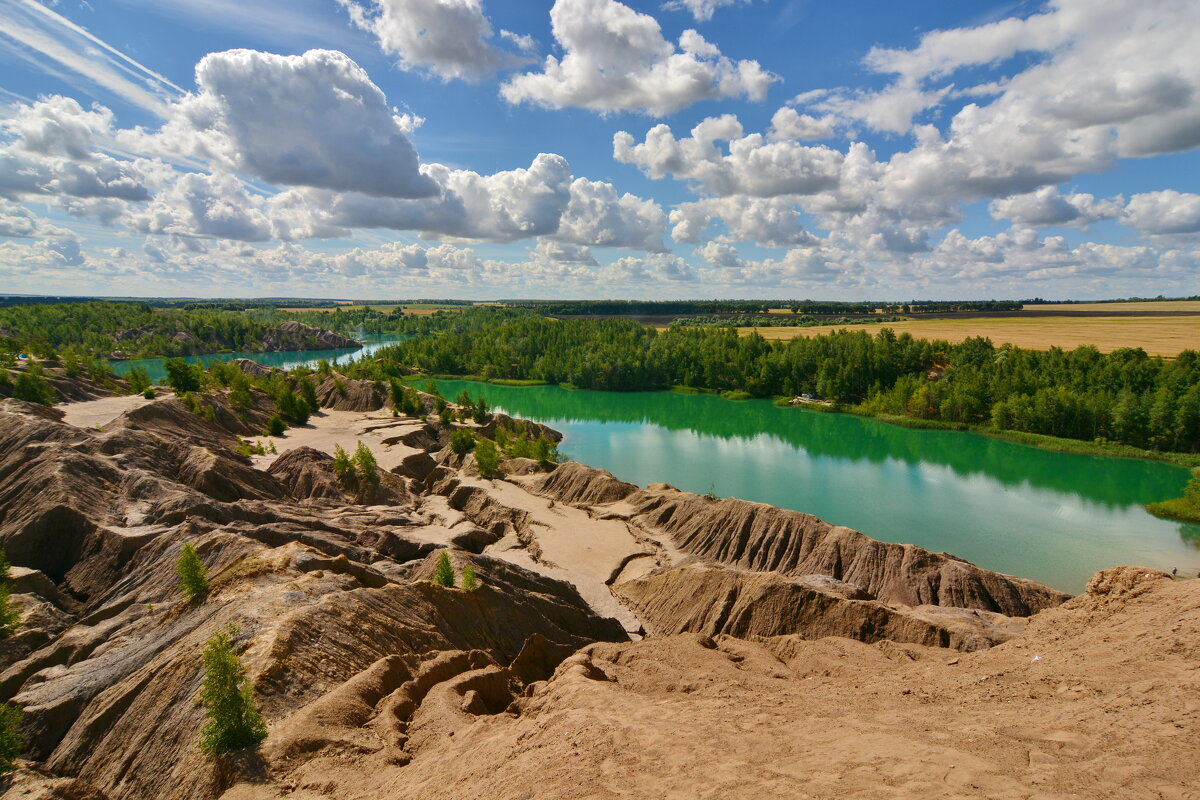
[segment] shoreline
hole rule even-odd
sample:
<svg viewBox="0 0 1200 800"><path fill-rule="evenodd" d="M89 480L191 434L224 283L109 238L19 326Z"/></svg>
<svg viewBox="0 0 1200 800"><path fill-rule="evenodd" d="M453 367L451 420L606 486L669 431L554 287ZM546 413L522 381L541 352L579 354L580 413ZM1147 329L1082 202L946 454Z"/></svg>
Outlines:
<svg viewBox="0 0 1200 800"><path fill-rule="evenodd" d="M1200 454L1151 451L1118 443L1098 443L1034 433L997 429L986 426L857 411L855 407L815 402L793 406L774 403L779 398L756 398L737 390L721 390L674 386L663 389L645 390L652 392L665 392L688 395L714 395L733 402L755 399L771 401L781 408L793 408L825 413L840 413L877 420L882 423L905 428L966 432L1049 451L1084 455L1160 461L1184 467L1200 467ZM514 388L542 386L558 386L568 391L580 390L576 387L534 380L508 379L486 379L479 375L419 374L406 376L402 380L407 383L429 380L450 380L467 381Z"/></svg>

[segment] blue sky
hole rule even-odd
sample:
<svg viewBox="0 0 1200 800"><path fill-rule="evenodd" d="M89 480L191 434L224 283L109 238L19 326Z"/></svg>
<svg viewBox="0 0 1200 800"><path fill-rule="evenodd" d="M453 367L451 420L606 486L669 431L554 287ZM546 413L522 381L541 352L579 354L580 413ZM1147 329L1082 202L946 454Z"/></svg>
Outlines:
<svg viewBox="0 0 1200 800"><path fill-rule="evenodd" d="M1191 39L1200 22L1198 4L1181 0L972 3L819 3L802 0L506 0L58 0L0 1L0 291L115 295L403 297L552 297L1086 298L1200 294L1200 55Z"/></svg>

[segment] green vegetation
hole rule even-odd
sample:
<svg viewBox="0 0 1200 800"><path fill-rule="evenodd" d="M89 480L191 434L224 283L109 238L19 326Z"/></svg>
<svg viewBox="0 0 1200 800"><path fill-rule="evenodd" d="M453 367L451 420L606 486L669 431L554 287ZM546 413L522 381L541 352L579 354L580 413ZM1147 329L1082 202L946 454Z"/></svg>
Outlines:
<svg viewBox="0 0 1200 800"><path fill-rule="evenodd" d="M287 427L282 417L277 412L269 418L266 428L266 435L274 437L283 436Z"/></svg>
<svg viewBox="0 0 1200 800"><path fill-rule="evenodd" d="M335 444L332 468L344 488L353 493L359 502L369 502L374 497L379 485L379 478L377 468L377 461L371 450L362 442L358 441L354 454L350 455L340 445Z"/></svg>
<svg viewBox="0 0 1200 800"><path fill-rule="evenodd" d="M173 391L178 395L200 390L204 379L204 367L197 364L190 364L181 358L171 358L163 364L167 374L167 383Z"/></svg>
<svg viewBox="0 0 1200 800"><path fill-rule="evenodd" d="M447 552L443 549L439 555L436 566L433 580L436 584L446 587L455 587L455 575Z"/></svg>
<svg viewBox="0 0 1200 800"><path fill-rule="evenodd" d="M497 427L495 439L495 443L505 458L530 458L545 464L558 463L562 458L557 449L557 444L540 433L535 439L523 421L514 421Z"/></svg>
<svg viewBox="0 0 1200 800"><path fill-rule="evenodd" d="M1140 349L1124 348L1105 355L1093 347L1041 351L994 345L990 340L974 337L959 344L921 340L885 329L873 336L863 331L839 331L823 336L769 342L753 332L741 337L729 329L682 327L659 331L626 319L549 320L511 309L474 308L463 312L440 335L413 338L381 350L376 356L420 368L427 373L541 381L590 389L626 391L662 389L673 386L745 392L754 397L791 396L808 393L859 413L982 427L1091 442L1113 443L1156 452L1200 453L1200 353L1186 350L1173 360L1151 357ZM364 378L389 368L376 362L356 367Z"/></svg>
<svg viewBox="0 0 1200 800"><path fill-rule="evenodd" d="M342 448L340 444L335 444L334 453L334 458L332 467L337 477L344 480L351 472L353 465L349 454Z"/></svg>
<svg viewBox="0 0 1200 800"><path fill-rule="evenodd" d="M0 775L12 772L16 767L16 760L25 747L24 739L19 730L21 710L12 703L0 703Z"/></svg>
<svg viewBox="0 0 1200 800"><path fill-rule="evenodd" d="M476 574L472 565L468 564L462 569L461 588L467 592L473 592L477 590L479 585Z"/></svg>
<svg viewBox="0 0 1200 800"><path fill-rule="evenodd" d="M135 393L139 393L144 395L146 391L151 389L152 384L148 374L144 369L138 366L133 366L125 376L124 376L129 385L131 392Z"/></svg>
<svg viewBox="0 0 1200 800"><path fill-rule="evenodd" d="M21 619L21 615L18 609L11 604L11 598L12 588L9 582L9 571L11 567L3 550L0 550L0 639L8 638L16 631Z"/></svg>
<svg viewBox="0 0 1200 800"><path fill-rule="evenodd" d="M1193 522L1200 522L1200 467L1193 469L1191 477L1185 488L1183 497L1147 504L1146 509L1151 513L1161 516Z"/></svg>
<svg viewBox="0 0 1200 800"><path fill-rule="evenodd" d="M890 315L876 315L861 317L850 317L846 316L819 318L806 314L802 315L758 314L760 315L704 316L680 317L671 321L671 326L690 327L805 327L842 326L860 324L898 322L905 317Z"/></svg>
<svg viewBox="0 0 1200 800"><path fill-rule="evenodd" d="M176 564L176 574L180 581L179 588L188 599L192 600L205 594L208 590L207 569L201 561L194 546L190 543L185 543L182 548Z"/></svg>
<svg viewBox="0 0 1200 800"><path fill-rule="evenodd" d="M464 455L472 450L475 446L475 436L472 430L468 428L461 428L456 430L451 434L450 445L452 452L459 455Z"/></svg>
<svg viewBox="0 0 1200 800"><path fill-rule="evenodd" d="M143 398L149 400L153 400L156 396L156 392L154 388L150 387L145 389L142 393Z"/></svg>
<svg viewBox="0 0 1200 800"><path fill-rule="evenodd" d="M659 301L595 300L567 301L505 301L506 305L552 315L643 316L695 315L764 313L774 309L788 309L794 314L836 314L921 313L959 311L990 311L1019 310L1023 303L1012 301L941 301L877 302L873 301L849 302L801 300L685 300Z"/></svg>
<svg viewBox="0 0 1200 800"><path fill-rule="evenodd" d="M17 376L12 392L12 396L17 399L49 406L53 405L58 400L58 395L54 388L45 380L42 365L34 363L28 366L26 370Z"/></svg>
<svg viewBox="0 0 1200 800"><path fill-rule="evenodd" d="M231 624L226 630L215 633L208 641L203 653L204 678L200 698L206 709L207 721L201 731L200 748L205 753L214 756L255 746L266 738L266 726L253 701L253 689L246 681L244 669L234 648L234 639L240 632Z"/></svg>
<svg viewBox="0 0 1200 800"><path fill-rule="evenodd" d="M479 438L475 448L475 456L476 464L481 475L486 478L498 477L501 473L500 468L500 463L502 459L501 453L493 441L485 438Z"/></svg>

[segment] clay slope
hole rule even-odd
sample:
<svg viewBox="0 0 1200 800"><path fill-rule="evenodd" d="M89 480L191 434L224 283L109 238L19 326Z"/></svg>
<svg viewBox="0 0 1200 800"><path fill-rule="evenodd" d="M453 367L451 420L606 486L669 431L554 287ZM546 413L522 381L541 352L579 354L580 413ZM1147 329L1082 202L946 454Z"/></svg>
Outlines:
<svg viewBox="0 0 1200 800"><path fill-rule="evenodd" d="M910 606L927 605L965 608L996 612L1011 616L1027 616L1065 601L1070 596L1037 582L984 570L947 553L932 553L914 545L883 543L846 527L834 526L808 514L736 499L713 499L657 485L643 491L615 479L609 473L579 464L569 464L529 484L534 491L572 504L593 506L596 513L620 517L652 534L668 537L672 545L689 554L749 571L778 572L791 576L819 574L859 586L877 600Z"/></svg>
<svg viewBox="0 0 1200 800"><path fill-rule="evenodd" d="M243 781L226 793L225 800L263 800L287 797L557 798L915 798L1195 798L1194 765L1200 749L1200 581L1174 582L1163 574L1125 566L1099 574L1084 595L1032 618L1025 636L982 652L950 655L945 650L884 642L872 646L839 637L808 641L792 636L745 640L684 635L626 644L592 644L562 663L552 678L500 715L463 715L450 701L430 710L421 727L438 731L402 770L360 771L333 767L293 788Z"/></svg>
<svg viewBox="0 0 1200 800"><path fill-rule="evenodd" d="M297 350L312 350L358 348L362 345L358 341L327 330L296 321L290 320L264 332L262 344L262 349L267 352Z"/></svg>
<svg viewBox="0 0 1200 800"><path fill-rule="evenodd" d="M990 647L1022 633L1022 621L989 612L937 606L891 606L872 599L862 588L820 575L789 577L776 573L751 572L717 565L695 563L658 571L620 584L613 590L643 622L648 633L658 636L689 632L711 636L726 634L742 638L795 634L809 640L838 635L869 643L886 640L973 651Z"/></svg>

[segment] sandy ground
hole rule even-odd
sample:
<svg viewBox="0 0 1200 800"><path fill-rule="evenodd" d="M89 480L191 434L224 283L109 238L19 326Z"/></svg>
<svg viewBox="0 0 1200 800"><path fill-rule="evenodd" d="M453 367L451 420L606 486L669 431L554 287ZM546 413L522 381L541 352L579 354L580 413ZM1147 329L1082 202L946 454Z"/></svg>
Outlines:
<svg viewBox="0 0 1200 800"><path fill-rule="evenodd" d="M289 428L282 437L257 436L253 441L274 442L278 453L252 457L256 466L264 470L284 451L304 446L332 454L338 445L352 455L360 441L372 450L381 469L391 470L405 458L419 450L400 444L386 444L384 440L401 436L423 427L424 423L414 418L402 417L394 418L388 409L371 412L340 411L325 409L311 416L308 425Z"/></svg>
<svg viewBox="0 0 1200 800"><path fill-rule="evenodd" d="M1052 346L1070 349L1083 345L1094 345L1104 353L1123 347L1141 347L1151 354L1172 357L1185 349L1196 349L1200 344L1200 315L1193 317L1075 317L924 319L845 326L849 330L862 330L873 335L885 327L923 339L943 339L955 343L974 336L987 336L997 345L1008 343L1028 349L1047 349ZM744 334L755 330L767 339L786 339L826 335L841 328L834 326L810 327L767 327L738 329Z"/></svg>
<svg viewBox="0 0 1200 800"><path fill-rule="evenodd" d="M55 407L64 412L64 422L75 426L86 428L96 428L104 426L125 412L153 402L135 394L101 398L89 401L59 404ZM172 396L170 390L160 389L157 396L159 399Z"/></svg>

